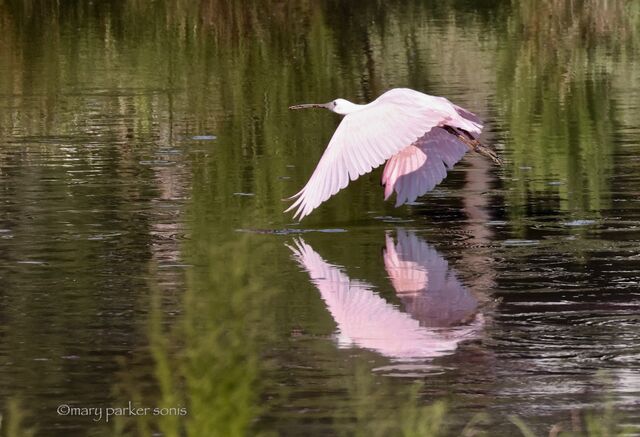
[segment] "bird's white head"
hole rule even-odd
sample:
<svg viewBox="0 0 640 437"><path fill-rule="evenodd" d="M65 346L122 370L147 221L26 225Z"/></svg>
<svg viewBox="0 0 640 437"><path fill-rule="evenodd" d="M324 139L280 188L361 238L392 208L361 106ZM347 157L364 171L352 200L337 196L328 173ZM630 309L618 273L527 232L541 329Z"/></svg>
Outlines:
<svg viewBox="0 0 640 437"><path fill-rule="evenodd" d="M316 108L324 108L341 115L345 115L359 110L365 107L366 105L355 104L344 99L339 98L330 102L322 104L301 104L288 107L293 110L297 109Z"/></svg>
<svg viewBox="0 0 640 437"><path fill-rule="evenodd" d="M333 107L329 109L338 114L345 115L362 109L366 105L355 104L347 100L341 98L337 98L331 103Z"/></svg>

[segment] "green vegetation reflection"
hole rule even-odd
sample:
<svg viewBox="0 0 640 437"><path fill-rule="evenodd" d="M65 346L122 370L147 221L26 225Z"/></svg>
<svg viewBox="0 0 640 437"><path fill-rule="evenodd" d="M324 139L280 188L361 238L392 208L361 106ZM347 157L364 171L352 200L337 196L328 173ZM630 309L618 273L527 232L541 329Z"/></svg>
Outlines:
<svg viewBox="0 0 640 437"><path fill-rule="evenodd" d="M9 138L39 132L46 136L86 135L91 126L81 122L83 107L98 104L101 112L120 113L123 120L110 129L120 142L132 137L146 142L155 137L167 145L189 136L214 133L219 137L214 160L198 155L193 163L206 175L205 185L193 188L211 190L220 225L239 220L248 223L267 220L287 221L281 199L296 192L311 172L336 122L329 114L287 114L288 105L302 101L320 101L339 96L365 101L394 86L410 86L435 94L443 94L480 112L492 127L494 106L505 121L498 138L511 162L506 181L508 213L515 218L522 217L528 202L542 209L551 195L558 209L569 212L596 212L610 206L611 175L615 170L614 153L615 119L638 120L640 113L625 89L638 78L640 8L637 3L587 0L529 2L516 0L480 6L470 14L454 2L387 2L384 6L305 1L294 4L278 2L174 1L149 2L130 0L123 2L69 5L52 2L46 13L33 2L6 2L0 9L0 29L6 40L0 47L0 60L8 72L0 77L0 93L15 96L17 106L27 95L41 102L17 117L9 111L0 113L0 134ZM371 185L377 181L375 174L340 194L311 219L336 222L362 219L362 211L387 208ZM238 192L254 194L250 203L232 194ZM79 40L66 37L76 28L84 29ZM45 32L30 33L30 29L44 23ZM228 213L242 207L243 216Z"/></svg>

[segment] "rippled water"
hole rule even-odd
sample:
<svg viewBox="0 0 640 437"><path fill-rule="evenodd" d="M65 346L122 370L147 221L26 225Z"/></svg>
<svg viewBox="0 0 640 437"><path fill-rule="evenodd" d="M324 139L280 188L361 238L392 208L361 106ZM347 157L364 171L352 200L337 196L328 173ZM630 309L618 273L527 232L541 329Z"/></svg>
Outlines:
<svg viewBox="0 0 640 437"><path fill-rule="evenodd" d="M168 435L240 435L269 430L281 435L396 434L412 410L429 419L428 405L444 400L449 433L455 435L479 413L488 415L477 427L493 436L517 432L509 417L515 414L543 436L555 422L570 428L590 411L611 403L621 417L615 422L640 426L640 127L640 8L634 3L597 1L476 4L472 2L245 2L144 2L126 0L73 5L7 1L0 6L0 269L1 296L0 389L6 421L24 415L23 427L37 426L39 435L145 435L144 428ZM378 170L360 179L298 224L283 212L286 199L306 182L339 119L327 112L288 112L289 104L339 97L365 102L398 85L448 97L478 113L487 122L483 140L495 145L507 163L499 170L478 156L467 156L433 192L400 209L382 201ZM112 417L112 421L57 413L59 405L117 407L130 401L139 406L187 407L188 416Z"/></svg>

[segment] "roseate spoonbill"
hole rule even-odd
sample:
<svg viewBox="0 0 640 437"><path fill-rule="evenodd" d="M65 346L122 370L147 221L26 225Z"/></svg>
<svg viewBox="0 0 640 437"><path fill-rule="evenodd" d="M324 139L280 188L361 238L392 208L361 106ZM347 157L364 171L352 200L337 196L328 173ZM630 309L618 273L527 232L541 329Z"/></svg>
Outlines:
<svg viewBox="0 0 640 437"><path fill-rule="evenodd" d="M446 177L446 172L470 150L484 155L500 166L502 162L495 152L477 141L483 125L476 115L442 97L431 96L411 89L400 88L389 90L369 104L356 104L340 98L324 104L301 104L292 106L288 109L323 108L345 116L332 137L314 172L304 188L288 200L297 199L285 212L296 209L294 217L301 219L308 215L323 202L347 186L350 180L354 180L387 161L382 177L385 201L396 191L396 207L409 202L431 190Z"/></svg>
<svg viewBox="0 0 640 437"><path fill-rule="evenodd" d="M399 282L415 284L416 290L395 289L403 301L411 294L415 298L421 294L433 307L416 309L415 305L407 305L408 312L404 312L374 291L375 287L365 282L350 279L340 266L329 264L301 238L294 241L295 246L289 246L294 255L294 259L308 272L312 282L317 288L337 326L338 347L350 347L355 346L376 351L381 354L394 359L405 361L443 356L454 352L461 341L468 340L476 337L484 324L484 317L476 311L476 302L469 292L455 277L441 256L424 244L427 250L415 252L402 244L417 245L421 250L420 241L412 233L395 245L387 238L387 250L385 254L385 265L391 277L394 289ZM437 313L444 310L449 316ZM433 299L428 298L430 294L434 294ZM461 320L462 312L466 317ZM437 304L432 300L440 300Z"/></svg>

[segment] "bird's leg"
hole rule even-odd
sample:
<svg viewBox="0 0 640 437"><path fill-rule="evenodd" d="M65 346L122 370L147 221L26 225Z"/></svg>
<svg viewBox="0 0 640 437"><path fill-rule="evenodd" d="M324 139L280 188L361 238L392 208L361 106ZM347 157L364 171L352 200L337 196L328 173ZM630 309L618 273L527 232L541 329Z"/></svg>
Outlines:
<svg viewBox="0 0 640 437"><path fill-rule="evenodd" d="M503 165L503 160L490 148L477 141L476 140L477 145L474 146L473 150L478 153L491 159L496 165L501 166Z"/></svg>
<svg viewBox="0 0 640 437"><path fill-rule="evenodd" d="M462 142L468 146L473 151L491 159L496 165L501 166L503 165L503 160L490 148L484 145L474 138L470 133L463 129L457 129L447 125L443 126L443 129L449 133L455 136Z"/></svg>

